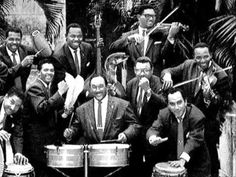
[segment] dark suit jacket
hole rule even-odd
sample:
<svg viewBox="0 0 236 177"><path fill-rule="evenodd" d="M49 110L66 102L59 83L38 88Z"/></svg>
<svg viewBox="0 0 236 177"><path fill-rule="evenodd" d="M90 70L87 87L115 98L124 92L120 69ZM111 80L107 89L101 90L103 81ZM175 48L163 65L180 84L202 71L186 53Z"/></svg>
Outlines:
<svg viewBox="0 0 236 177"><path fill-rule="evenodd" d="M103 140L108 140L117 139L119 133L123 132L127 136L128 142L132 141L138 134L140 126L137 122L135 115L129 103L126 101L116 97L108 96L108 103L106 121L103 136ZM99 135L96 128L96 124L94 110L94 100L92 99L82 105L76 109L75 119L71 127L73 131L73 135L78 135L83 141L79 142L82 144L95 144L100 142Z"/></svg>
<svg viewBox="0 0 236 177"><path fill-rule="evenodd" d="M4 45L0 47L0 60L7 65L8 69L8 75L5 88L5 93L13 86L15 85L14 80L16 77L21 76L21 79L23 91L25 91L26 87L26 82L30 73L31 67L22 67L21 63L14 66L12 61L6 50L6 45ZM25 46L23 46L21 45L18 50L21 62L27 55L32 55L36 53L31 49Z"/></svg>
<svg viewBox="0 0 236 177"><path fill-rule="evenodd" d="M110 49L111 52L116 52L120 51L124 52L129 55L129 59L127 63L128 69L128 76L131 80L134 76L133 67L134 67L134 63L139 57L143 56L142 52L141 51L141 45L137 44L133 41L128 41L127 37L133 34L134 34L138 33L138 29L136 29L123 34L120 38L111 44ZM163 69L163 57L165 57L161 55L162 50L166 48L172 48L168 46L173 45L168 42L168 40L165 40L163 35L160 35L160 33L152 35L151 36L150 34L145 56L149 57L154 65L154 74L156 75L160 75L160 71ZM130 75L131 73L132 77Z"/></svg>
<svg viewBox="0 0 236 177"><path fill-rule="evenodd" d="M96 60L95 60L92 47L89 43L83 42L80 45L81 64L81 71L80 75L85 79L92 73L95 68L95 64ZM54 52L53 56L58 60L61 65L62 69L70 74L74 77L78 76L77 75L74 60L69 48L67 44L64 44L63 46L56 51Z"/></svg>
<svg viewBox="0 0 236 177"><path fill-rule="evenodd" d="M192 103L195 105L203 112L207 119L206 120L206 137L210 136L209 139L210 140L217 143L220 132L219 127L219 121L217 120L216 119L220 109L222 109L223 103L225 99L229 100L230 98L231 92L230 90L229 79L227 75L224 71L218 72L216 72L222 69L213 61L213 68L214 66L216 73L215 71L214 75L217 79L216 83L212 88L217 97L216 98L218 99L212 99L210 105L207 107L203 99L202 91L200 90L198 94L195 94L195 93L200 81L200 79L187 84L182 87L181 87L187 96L188 102ZM185 81L191 79L196 78L201 75L200 74L201 70L198 66L196 62L193 60L186 60L185 62L175 67L163 70L161 75L163 75L168 72L172 75L174 82L177 76L181 81Z"/></svg>
<svg viewBox="0 0 236 177"><path fill-rule="evenodd" d="M18 153L16 152L22 153L23 145L23 129L21 113L21 108L18 112L13 115L9 116L6 117L5 124L3 128L3 129L9 133L11 133L11 137L10 139L13 151L13 153ZM1 107L3 102L4 96L0 97L0 109Z"/></svg>
<svg viewBox="0 0 236 177"><path fill-rule="evenodd" d="M24 136L25 142L24 151L28 158L32 158L38 161L45 161L45 157L44 148L45 145L54 144L57 139L57 126L56 124L57 120L56 115L56 111L61 108L64 104L64 99L60 96L58 92L51 96L49 94L45 86L41 80L37 79L30 87L26 92L26 96L27 96L24 108Z"/></svg>
<svg viewBox="0 0 236 177"><path fill-rule="evenodd" d="M188 175L192 177L193 173L195 177L207 177L210 173L210 162L208 150L204 138L204 123L205 117L201 111L195 106L190 104L187 106L187 110L183 120L184 138L184 152L190 155L190 161L185 165L188 171ZM159 136L163 138L168 136L168 140L165 144L165 152L161 152L159 153L165 155L165 161L172 160L177 160L177 145L178 127L178 123L176 118L172 112L168 108L164 108L166 109L161 110L156 121L154 122L152 126L147 132L147 141L151 135L155 135Z"/></svg>
<svg viewBox="0 0 236 177"><path fill-rule="evenodd" d="M7 78L8 74L8 68L4 63L0 61L0 95L4 95Z"/></svg>

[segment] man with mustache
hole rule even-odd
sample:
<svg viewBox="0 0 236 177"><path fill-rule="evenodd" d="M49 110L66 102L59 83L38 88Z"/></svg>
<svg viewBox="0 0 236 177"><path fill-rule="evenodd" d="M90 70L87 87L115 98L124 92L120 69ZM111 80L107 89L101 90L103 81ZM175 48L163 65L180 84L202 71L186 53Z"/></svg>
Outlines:
<svg viewBox="0 0 236 177"><path fill-rule="evenodd" d="M4 93L5 93L13 86L15 86L23 91L25 91L26 87L26 82L30 73L31 67L31 65L36 63L35 56L34 57L35 51L21 44L22 40L22 30L16 27L11 27L7 29L6 34L6 39L5 44L0 47L0 59L3 63L7 65L8 69L8 74Z"/></svg>
<svg viewBox="0 0 236 177"><path fill-rule="evenodd" d="M172 51L174 45L176 35L179 31L179 23L173 22L170 29L169 29L167 37L163 35L163 33L158 30L154 31L151 35L147 35L152 28L153 28L156 22L156 13L154 7L150 5L143 5L139 8L137 17L138 19L138 28L125 33L117 40L110 45L111 52L124 52L131 57L127 60L127 79L128 81L134 77L133 69L136 59L142 56L146 56L150 58L153 65L154 71L153 69L154 74L159 76L161 71L163 67L163 59L167 59L161 53L169 53L165 51Z"/></svg>
<svg viewBox="0 0 236 177"><path fill-rule="evenodd" d="M213 61L211 52L209 46L205 43L197 43L193 49L194 59L187 60L183 63L177 66L172 68L168 68L162 71L163 89L169 88L173 86L173 80L178 79L184 81L196 78L199 78L191 82L182 86L182 88L187 96L188 102L192 103L198 107L202 111L206 117L205 124L205 137L207 145L209 150L211 161L211 167L212 177L218 177L219 173L220 165L218 157L217 146L219 142L219 137L221 133L220 128L222 113L228 109L229 104L231 101L231 94L229 82L229 78L225 71Z"/></svg>
<svg viewBox="0 0 236 177"><path fill-rule="evenodd" d="M146 137L149 143L153 146L157 147L161 144L165 147L158 153L163 154L162 162L169 162L170 166L175 167L186 167L189 177L210 177L210 160L208 150L204 138L204 123L205 117L203 113L195 106L187 103L187 98L182 90L178 89L171 89L168 93L168 106L160 111L157 118L147 132Z"/></svg>
<svg viewBox="0 0 236 177"><path fill-rule="evenodd" d="M16 88L12 87L5 96L1 96L0 99L0 108L1 106L0 113L0 148L3 148L5 158L4 159L6 163L7 162L6 153L7 149L6 142L9 141L12 147L13 152L14 156L13 163L23 165L28 163L28 159L23 155L22 156L23 144L23 130L22 117L20 116L22 112L21 109L23 102L24 98L24 94Z"/></svg>
<svg viewBox="0 0 236 177"><path fill-rule="evenodd" d="M75 118L71 126L64 131L64 136L68 141L75 140L76 136L80 138L77 144L97 144L104 140L112 140L117 139L117 142L124 143L131 143L138 135L140 127L136 119L136 117L129 102L119 98L108 95L107 86L107 82L105 77L100 75L93 75L90 81L90 90L94 98L83 104L76 109ZM105 174L101 169L100 173L94 173L94 175L99 176L105 176L106 172Z"/></svg>
<svg viewBox="0 0 236 177"><path fill-rule="evenodd" d="M26 101L24 107L24 134L25 144L24 151L26 155L29 159L35 169L36 176L51 176L47 173L50 173L46 166L46 155L44 151L44 146L56 143L59 137L57 130L57 111L63 108L64 104L64 100L63 95L68 91L68 87L65 81L58 82L58 87L55 93L52 92L50 87L55 74L54 65L50 59L44 59L39 62L38 66L39 74L37 79L31 84L29 88L26 92Z"/></svg>

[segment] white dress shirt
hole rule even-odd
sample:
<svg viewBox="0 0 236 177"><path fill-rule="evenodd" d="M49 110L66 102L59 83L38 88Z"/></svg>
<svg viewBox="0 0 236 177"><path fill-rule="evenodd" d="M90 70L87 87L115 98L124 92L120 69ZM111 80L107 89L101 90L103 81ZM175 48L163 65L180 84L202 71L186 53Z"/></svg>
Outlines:
<svg viewBox="0 0 236 177"><path fill-rule="evenodd" d="M0 130L4 127L6 116L5 111L3 105L4 104L2 104L0 112Z"/></svg>
<svg viewBox="0 0 236 177"><path fill-rule="evenodd" d="M21 63L20 58L18 51L18 49L15 53L15 57L17 64L20 64ZM6 47L7 52L10 57L11 60L14 64L13 58L13 54L12 56L13 52L12 52Z"/></svg>
<svg viewBox="0 0 236 177"><path fill-rule="evenodd" d="M77 53L79 68L80 66L81 67L81 60L80 49L79 46L76 50L76 54ZM75 63L75 50L70 47L69 48L69 49L73 57ZM81 68L80 68L80 69L81 69Z"/></svg>
<svg viewBox="0 0 236 177"><path fill-rule="evenodd" d="M102 126L103 130L104 130L106 118L107 111L108 99L108 95L107 95L101 100L102 104L101 102L102 117L102 125L103 127ZM94 98L94 111L95 115L96 127L98 124L98 100Z"/></svg>
<svg viewBox="0 0 236 177"><path fill-rule="evenodd" d="M144 37L144 56L145 56L148 43L149 39L149 35L147 35L147 29L145 28L143 28L139 26L139 33L142 37L143 35L143 30L145 30L146 31Z"/></svg>

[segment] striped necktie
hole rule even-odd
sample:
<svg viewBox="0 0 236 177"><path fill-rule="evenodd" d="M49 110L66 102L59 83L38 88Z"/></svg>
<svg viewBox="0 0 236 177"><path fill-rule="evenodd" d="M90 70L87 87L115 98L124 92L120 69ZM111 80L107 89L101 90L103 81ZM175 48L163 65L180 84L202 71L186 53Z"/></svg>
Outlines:
<svg viewBox="0 0 236 177"><path fill-rule="evenodd" d="M184 134L183 129L183 122L182 118L176 118L179 120L178 125L178 130L177 145L177 159L179 159L184 150L184 137L183 132Z"/></svg>

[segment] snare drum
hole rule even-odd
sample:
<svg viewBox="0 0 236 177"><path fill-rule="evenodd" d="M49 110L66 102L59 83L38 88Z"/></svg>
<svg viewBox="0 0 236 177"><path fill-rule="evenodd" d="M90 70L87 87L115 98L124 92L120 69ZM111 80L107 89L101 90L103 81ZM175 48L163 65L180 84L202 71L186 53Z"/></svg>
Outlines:
<svg viewBox="0 0 236 177"><path fill-rule="evenodd" d="M47 166L51 167L60 168L72 168L83 167L84 153L84 146L80 145L66 145L58 146L52 145L49 145L45 146L47 158Z"/></svg>
<svg viewBox="0 0 236 177"><path fill-rule="evenodd" d="M130 145L126 144L93 144L95 145L90 145L88 146L89 152L89 166L94 167L118 167L125 166L129 165L129 161Z"/></svg>
<svg viewBox="0 0 236 177"><path fill-rule="evenodd" d="M33 167L28 163L27 165L22 165L12 164L8 164L6 169L4 170L3 177L35 177L35 175Z"/></svg>
<svg viewBox="0 0 236 177"><path fill-rule="evenodd" d="M187 177L187 172L185 168L184 167L180 167L176 168L177 167L171 167L169 163L167 162L163 162L161 163L157 163L153 169L152 177Z"/></svg>

